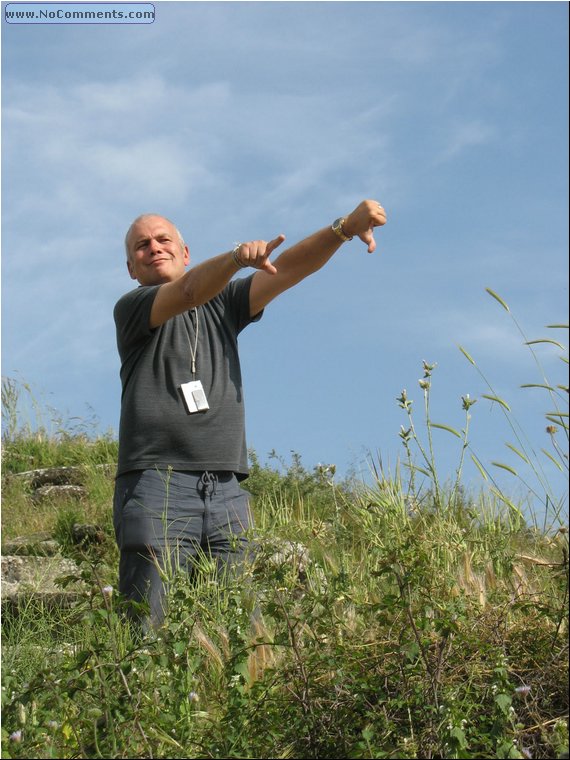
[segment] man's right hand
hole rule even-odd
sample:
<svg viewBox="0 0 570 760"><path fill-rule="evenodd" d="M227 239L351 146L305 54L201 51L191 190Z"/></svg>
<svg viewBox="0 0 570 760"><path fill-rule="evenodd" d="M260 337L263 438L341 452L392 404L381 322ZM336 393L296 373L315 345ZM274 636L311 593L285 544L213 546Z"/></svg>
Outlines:
<svg viewBox="0 0 570 760"><path fill-rule="evenodd" d="M268 243L262 240L256 241L252 241L240 244L237 250L236 255L240 263L245 267L251 267L255 269L264 271L270 274L276 274L277 270L269 260L271 254L285 239L285 235L281 234L276 238Z"/></svg>

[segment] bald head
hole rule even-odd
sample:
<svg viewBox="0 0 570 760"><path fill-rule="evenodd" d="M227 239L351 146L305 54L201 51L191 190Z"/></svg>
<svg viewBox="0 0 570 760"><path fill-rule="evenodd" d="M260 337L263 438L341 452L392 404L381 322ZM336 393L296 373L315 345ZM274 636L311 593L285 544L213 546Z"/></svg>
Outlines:
<svg viewBox="0 0 570 760"><path fill-rule="evenodd" d="M125 247L127 260L131 260L132 252L131 246L132 242L132 234L135 227L139 222L143 222L152 219L160 219L168 223L173 228L180 243L181 248L183 249L185 244L182 235L176 226L167 218L157 214L151 213L145 213L133 220L125 236Z"/></svg>

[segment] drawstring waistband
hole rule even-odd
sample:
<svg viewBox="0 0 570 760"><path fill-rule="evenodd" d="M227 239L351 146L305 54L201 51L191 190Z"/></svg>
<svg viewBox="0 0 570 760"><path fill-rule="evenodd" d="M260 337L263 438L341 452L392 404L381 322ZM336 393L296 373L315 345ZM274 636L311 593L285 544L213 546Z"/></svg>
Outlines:
<svg viewBox="0 0 570 760"><path fill-rule="evenodd" d="M198 489L200 490L202 498L205 498L207 494L210 498L216 494L218 483L218 476L214 473L204 471L201 475L198 485Z"/></svg>

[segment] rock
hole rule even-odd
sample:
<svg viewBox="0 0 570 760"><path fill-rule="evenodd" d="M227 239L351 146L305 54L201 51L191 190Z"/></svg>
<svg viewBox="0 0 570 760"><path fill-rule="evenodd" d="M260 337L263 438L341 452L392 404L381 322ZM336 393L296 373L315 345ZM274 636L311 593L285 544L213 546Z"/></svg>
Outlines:
<svg viewBox="0 0 570 760"><path fill-rule="evenodd" d="M75 544L100 544L104 542L105 536L103 529L96 525L74 523L72 527L72 537Z"/></svg>
<svg viewBox="0 0 570 760"><path fill-rule="evenodd" d="M283 540L275 552L269 556L268 560L271 565L278 566L285 564L295 567L300 575L304 574L311 561L307 547L300 543L288 540Z"/></svg>
<svg viewBox="0 0 570 760"><path fill-rule="evenodd" d="M53 539L49 533L36 533L28 536L16 537L5 542L2 547L2 555L9 555L53 556L57 554L59 550L59 545L57 541Z"/></svg>
<svg viewBox="0 0 570 760"><path fill-rule="evenodd" d="M37 489L45 485L54 485L58 486L71 485L80 486L84 483L86 471L84 467L76 466L62 466L58 467L53 467L36 469L19 473L15 473L11 475L29 484L33 489ZM94 465L96 469L100 469L107 475L112 476L116 469L115 465L109 464Z"/></svg>
<svg viewBox="0 0 570 760"><path fill-rule="evenodd" d="M13 539L4 542L1 561L1 599L3 612L10 610L16 615L31 601L51 607L68 607L81 598L86 588L85 582L81 580L79 569L75 561L59 556L59 544L51 535L42 533ZM6 475L27 484L32 491L31 498L36 504L47 498L80 499L87 497L87 490L84 486L86 471L85 467L70 466L35 469L25 472ZM79 545L104 543L105 533L99 526L75 524L72 529L72 540ZM64 576L78 578L63 586L56 585L56 580ZM96 465L111 477L115 469L115 465Z"/></svg>
<svg viewBox="0 0 570 760"><path fill-rule="evenodd" d="M22 595L38 597L46 601L55 601L60 604L62 599L76 600L81 584L78 565L72 560L60 557L22 556L7 555L1 557L1 594L2 602L15 600ZM67 575L76 575L79 581L63 589L55 583L56 579Z"/></svg>
<svg viewBox="0 0 570 760"><path fill-rule="evenodd" d="M81 485L84 477L82 468L75 466L66 466L64 467L55 467L36 469L15 474L14 476L29 484L32 488L37 489L46 485Z"/></svg>
<svg viewBox="0 0 570 760"><path fill-rule="evenodd" d="M257 544L257 548L261 550L257 556L257 560L261 569L265 568L276 570L282 568L286 569L289 584L294 577L296 581L294 595L298 597L302 596L308 587L309 583L319 582L323 587L327 584L325 572L312 558L309 548L302 543L286 539L273 538Z"/></svg>
<svg viewBox="0 0 570 760"><path fill-rule="evenodd" d="M87 490L83 486L69 484L65 485L59 485L48 484L38 487L32 496L32 500L35 502L39 502L49 498L57 497L70 498L77 500L84 498L87 494Z"/></svg>

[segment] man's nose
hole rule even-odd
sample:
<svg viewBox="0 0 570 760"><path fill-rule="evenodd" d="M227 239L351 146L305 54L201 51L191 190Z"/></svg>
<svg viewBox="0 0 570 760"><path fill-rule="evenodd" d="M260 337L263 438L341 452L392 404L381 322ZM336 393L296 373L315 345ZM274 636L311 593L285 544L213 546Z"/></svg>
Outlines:
<svg viewBox="0 0 570 760"><path fill-rule="evenodd" d="M156 240L151 238L149 246L149 250L151 254L155 254L161 251L161 247L160 243Z"/></svg>

